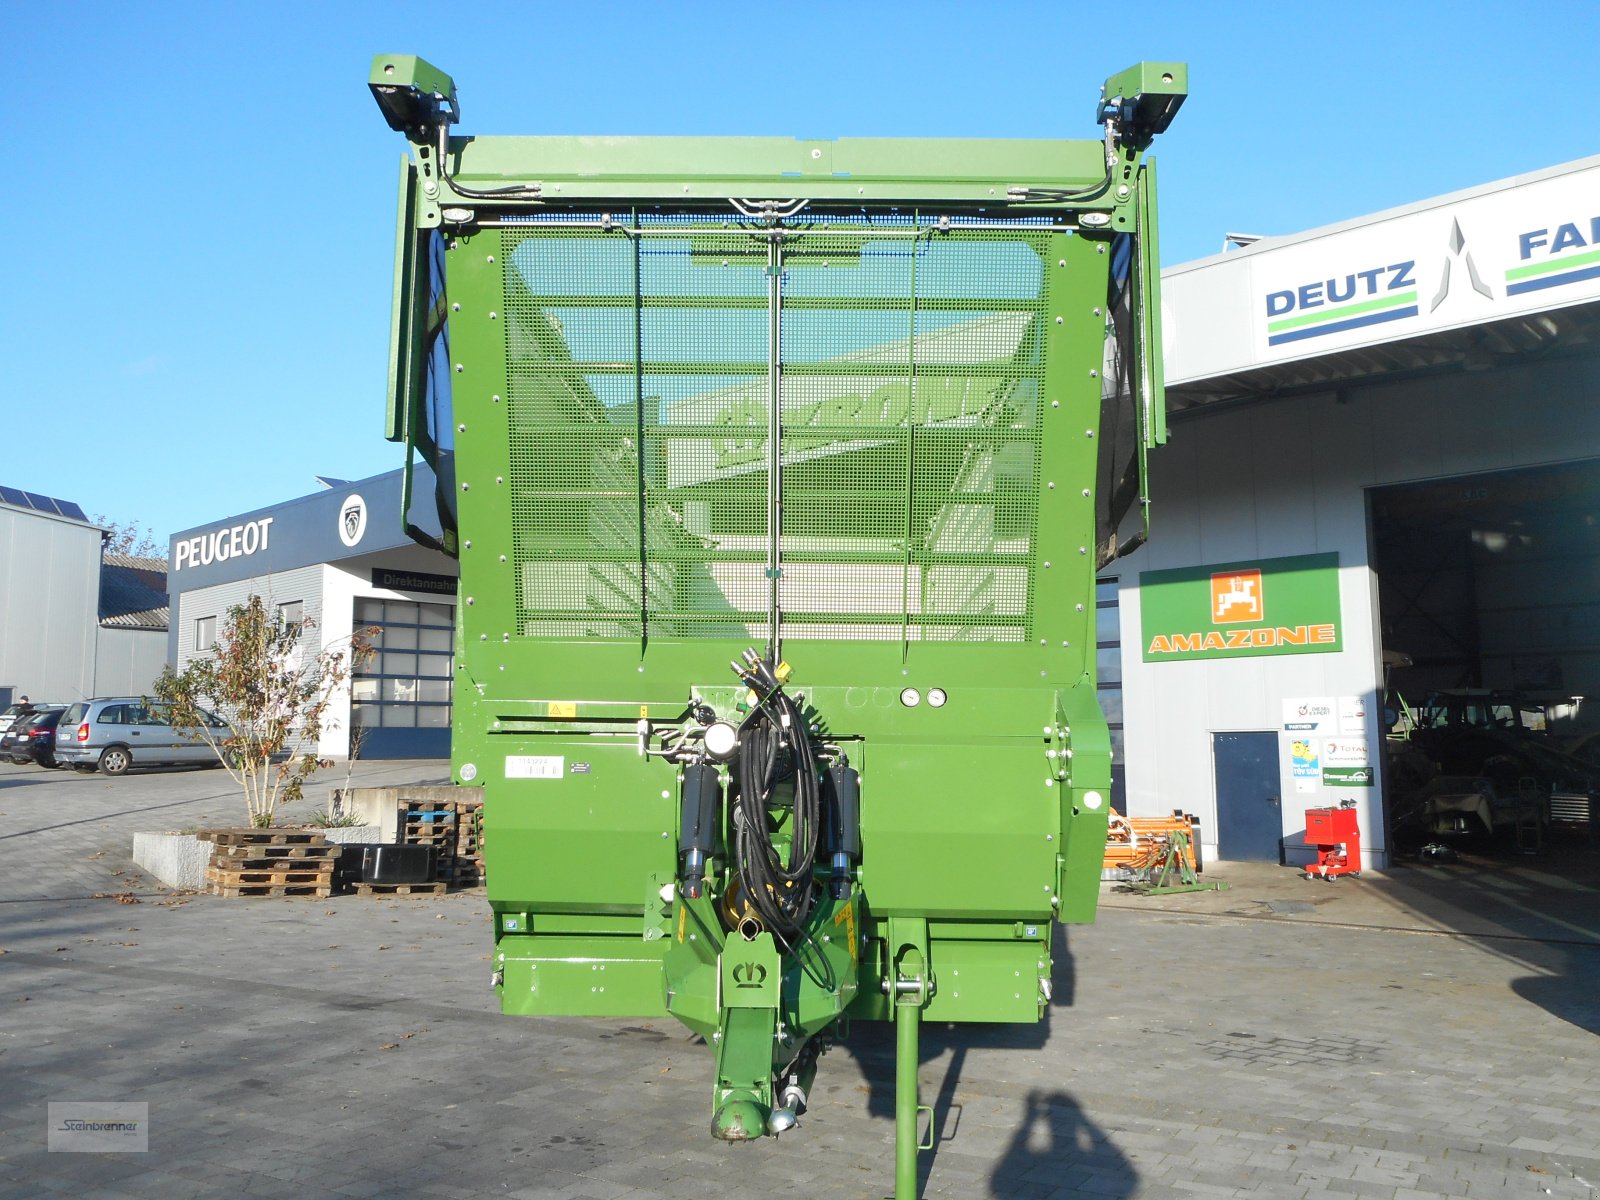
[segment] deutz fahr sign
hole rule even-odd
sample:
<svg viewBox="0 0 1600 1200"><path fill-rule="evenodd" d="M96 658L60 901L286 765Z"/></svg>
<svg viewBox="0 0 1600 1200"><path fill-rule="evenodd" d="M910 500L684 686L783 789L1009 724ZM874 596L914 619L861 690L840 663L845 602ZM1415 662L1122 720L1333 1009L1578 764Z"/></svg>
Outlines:
<svg viewBox="0 0 1600 1200"><path fill-rule="evenodd" d="M1140 609L1146 662L1333 652L1342 649L1337 553L1329 553L1148 572L1140 574Z"/></svg>

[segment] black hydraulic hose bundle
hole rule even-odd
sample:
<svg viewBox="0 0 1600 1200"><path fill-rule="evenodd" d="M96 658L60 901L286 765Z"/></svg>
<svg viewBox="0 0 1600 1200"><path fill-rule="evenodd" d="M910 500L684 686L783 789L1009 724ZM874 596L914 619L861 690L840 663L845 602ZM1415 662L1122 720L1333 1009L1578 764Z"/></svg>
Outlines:
<svg viewBox="0 0 1600 1200"><path fill-rule="evenodd" d="M814 903L813 870L821 820L821 788L815 751L803 718L792 699L775 687L763 700L739 734L738 791L735 825L736 859L745 895L763 925L782 943L791 947L803 937L804 926ZM785 861L773 843L771 813L777 786L790 776L793 781L793 803L788 853Z"/></svg>

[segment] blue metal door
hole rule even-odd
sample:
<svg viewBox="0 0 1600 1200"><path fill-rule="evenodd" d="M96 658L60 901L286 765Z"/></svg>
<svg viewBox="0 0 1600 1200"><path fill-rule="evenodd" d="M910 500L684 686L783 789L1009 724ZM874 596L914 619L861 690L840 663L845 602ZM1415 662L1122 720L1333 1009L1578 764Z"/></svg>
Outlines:
<svg viewBox="0 0 1600 1200"><path fill-rule="evenodd" d="M1217 809L1218 856L1223 859L1280 862L1282 824L1277 732L1255 732L1213 733L1214 780Z"/></svg>

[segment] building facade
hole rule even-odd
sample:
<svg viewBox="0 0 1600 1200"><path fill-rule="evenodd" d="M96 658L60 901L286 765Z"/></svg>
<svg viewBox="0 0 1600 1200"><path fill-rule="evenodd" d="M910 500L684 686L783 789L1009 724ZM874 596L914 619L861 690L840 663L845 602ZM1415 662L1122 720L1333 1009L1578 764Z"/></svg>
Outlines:
<svg viewBox="0 0 1600 1200"><path fill-rule="evenodd" d="M170 584L173 614L167 652L178 668L213 646L231 608L256 595L291 619L309 621L310 652L347 647L357 630L371 641L375 652L336 695L317 752L329 757L448 757L456 594L454 560L414 543L404 532L400 515L403 472L397 471L356 482L339 481L328 490L182 532L172 537Z"/></svg>
<svg viewBox="0 0 1600 1200"><path fill-rule="evenodd" d="M1208 854L1305 862L1305 809L1355 801L1367 866L1384 866L1390 853L1383 759L1387 687L1416 699L1432 689L1514 689L1536 698L1572 733L1596 723L1584 700L1600 692L1600 191L1600 157L1176 267L1164 273L1171 443L1152 457L1153 534L1147 546L1116 565L1127 804L1133 815L1185 809L1200 815Z"/></svg>
<svg viewBox="0 0 1600 1200"><path fill-rule="evenodd" d="M0 708L25 695L37 703L67 703L91 697L147 692L166 662L167 602L164 561L103 552L107 531L90 521L76 503L0 486Z"/></svg>

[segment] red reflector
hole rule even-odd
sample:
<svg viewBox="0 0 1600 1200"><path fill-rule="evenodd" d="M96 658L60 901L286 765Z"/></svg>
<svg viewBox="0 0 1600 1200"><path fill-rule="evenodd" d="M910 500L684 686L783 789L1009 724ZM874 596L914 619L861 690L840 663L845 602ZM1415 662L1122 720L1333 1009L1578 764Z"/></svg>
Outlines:
<svg viewBox="0 0 1600 1200"><path fill-rule="evenodd" d="M89 738L89 725L86 721L78 727L76 737L79 742L86 742Z"/></svg>

